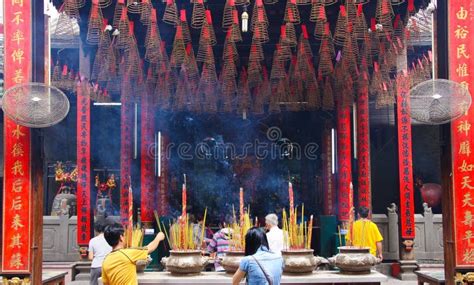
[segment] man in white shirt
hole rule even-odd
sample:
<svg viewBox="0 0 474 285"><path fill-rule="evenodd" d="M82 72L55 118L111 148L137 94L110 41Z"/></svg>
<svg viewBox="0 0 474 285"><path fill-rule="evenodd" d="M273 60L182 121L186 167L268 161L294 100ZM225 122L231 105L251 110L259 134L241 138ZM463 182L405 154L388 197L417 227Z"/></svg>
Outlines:
<svg viewBox="0 0 474 285"><path fill-rule="evenodd" d="M97 232L97 236L91 239L89 243L89 260L92 260L91 267L91 274L90 285L98 285L98 279L101 275L102 264L106 255L110 253L112 249L105 239L103 234L105 226L105 223L101 221L95 221L95 231Z"/></svg>
<svg viewBox="0 0 474 285"><path fill-rule="evenodd" d="M267 231L267 234L266 234L269 246L271 251L277 254L281 255L281 252L284 248L284 234L282 230L278 227L278 218L276 214L268 214L265 218L265 223L266 223L265 227Z"/></svg>

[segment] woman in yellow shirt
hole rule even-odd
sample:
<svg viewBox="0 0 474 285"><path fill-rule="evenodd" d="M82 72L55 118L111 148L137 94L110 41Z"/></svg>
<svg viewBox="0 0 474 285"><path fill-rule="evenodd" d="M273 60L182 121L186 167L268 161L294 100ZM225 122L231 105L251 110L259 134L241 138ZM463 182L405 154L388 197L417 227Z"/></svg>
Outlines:
<svg viewBox="0 0 474 285"><path fill-rule="evenodd" d="M383 260L382 248L382 244L383 238L376 224L368 219L369 213L369 209L365 207L360 207L358 213L359 219L353 223L352 227L349 231L346 236L346 242L351 245L359 247L370 247L370 253L375 256L382 260Z"/></svg>
<svg viewBox="0 0 474 285"><path fill-rule="evenodd" d="M106 256L102 265L102 281L104 285L137 285L136 262L139 260L145 260L149 254L153 252L164 238L164 234L159 232L153 241L143 248L124 248L124 230L121 224L114 224L106 227L104 231L104 236L107 242L112 248L112 252Z"/></svg>

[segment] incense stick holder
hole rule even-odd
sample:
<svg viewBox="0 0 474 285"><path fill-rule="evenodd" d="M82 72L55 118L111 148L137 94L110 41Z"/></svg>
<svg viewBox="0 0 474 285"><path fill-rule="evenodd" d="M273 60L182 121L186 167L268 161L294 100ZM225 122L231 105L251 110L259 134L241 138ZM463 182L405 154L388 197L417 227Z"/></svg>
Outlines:
<svg viewBox="0 0 474 285"><path fill-rule="evenodd" d="M221 263L222 267L225 269L226 273L235 273L239 267L240 265L241 260L244 258L245 254L243 251L226 251Z"/></svg>
<svg viewBox="0 0 474 285"><path fill-rule="evenodd" d="M301 249L299 250L282 250L282 255L284 262L284 272L287 273L301 274L310 273L314 271L318 265L324 261L324 258L317 256L313 256L314 249Z"/></svg>
<svg viewBox="0 0 474 285"><path fill-rule="evenodd" d="M358 275L363 274L370 274L371 268L381 261L370 253L370 249L365 247L360 247L344 246L342 247L338 247L340 253L329 259L330 264L339 268L342 274Z"/></svg>
<svg viewBox="0 0 474 285"><path fill-rule="evenodd" d="M201 251L197 250L181 251L171 250L169 257L162 258L162 263L166 268L166 270L172 274L180 275L193 274L200 273L208 263L208 258L201 256Z"/></svg>

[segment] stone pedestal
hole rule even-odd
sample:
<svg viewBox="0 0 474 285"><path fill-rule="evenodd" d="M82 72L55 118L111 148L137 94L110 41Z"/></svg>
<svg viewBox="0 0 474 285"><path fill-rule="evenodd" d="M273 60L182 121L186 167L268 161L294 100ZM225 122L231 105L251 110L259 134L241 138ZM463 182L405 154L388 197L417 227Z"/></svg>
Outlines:
<svg viewBox="0 0 474 285"><path fill-rule="evenodd" d="M401 260L399 261L400 265L400 273L398 277L401 280L405 281L410 280L410 281L417 280L416 274L413 272L417 270L417 268L418 268L416 260Z"/></svg>
<svg viewBox="0 0 474 285"><path fill-rule="evenodd" d="M77 273L74 279L74 281L89 281L91 276L90 275L91 266L91 262L87 261L80 261L76 263L76 267L75 268Z"/></svg>

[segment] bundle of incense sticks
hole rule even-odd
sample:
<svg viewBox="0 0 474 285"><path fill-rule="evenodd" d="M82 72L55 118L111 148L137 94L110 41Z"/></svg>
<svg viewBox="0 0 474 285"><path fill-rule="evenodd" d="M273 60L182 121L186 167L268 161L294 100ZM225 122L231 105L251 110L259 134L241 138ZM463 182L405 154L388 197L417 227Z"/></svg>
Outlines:
<svg viewBox="0 0 474 285"><path fill-rule="evenodd" d="M289 218L286 211L284 208L282 217L283 223L283 230L285 233L284 237L284 241L286 248L290 250L307 249L311 248L313 217L311 214L309 223L304 221L304 206L302 206L301 213L301 220L299 224L297 221L297 207L290 211Z"/></svg>
<svg viewBox="0 0 474 285"><path fill-rule="evenodd" d="M245 247L245 236L248 230L253 226L251 220L249 211L244 211L242 216L240 216L238 220L236 216L235 210L233 210L233 219L232 224L228 225L231 230L230 239L230 251L244 251Z"/></svg>

